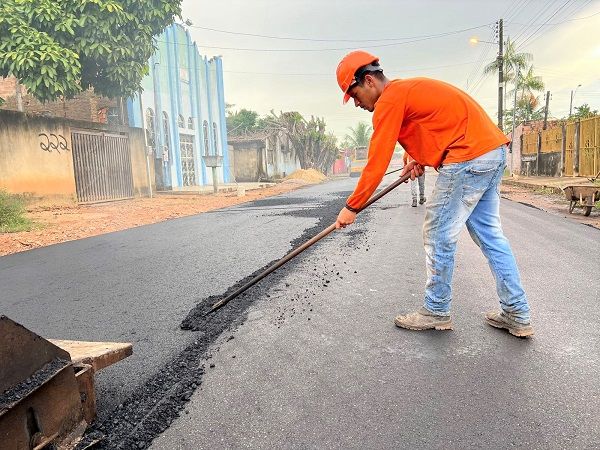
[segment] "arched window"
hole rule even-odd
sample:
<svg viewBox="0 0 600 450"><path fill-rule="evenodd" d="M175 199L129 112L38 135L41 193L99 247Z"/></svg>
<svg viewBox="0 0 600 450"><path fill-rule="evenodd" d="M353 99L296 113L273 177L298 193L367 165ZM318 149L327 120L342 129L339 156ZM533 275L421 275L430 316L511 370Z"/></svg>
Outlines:
<svg viewBox="0 0 600 450"><path fill-rule="evenodd" d="M154 111L150 107L146 111L146 128L147 144L153 148L155 147L156 132Z"/></svg>
<svg viewBox="0 0 600 450"><path fill-rule="evenodd" d="M214 121L213 124L213 137L215 152L216 155L219 155L218 136L218 132L217 125Z"/></svg>
<svg viewBox="0 0 600 450"><path fill-rule="evenodd" d="M203 123L204 144L205 150L205 155L209 155L210 154L209 147L209 129L208 122L205 120Z"/></svg>
<svg viewBox="0 0 600 450"><path fill-rule="evenodd" d="M170 138L170 131L168 114L163 110L163 118L162 116L163 124L164 143L163 150L163 160L168 162L169 158Z"/></svg>
<svg viewBox="0 0 600 450"><path fill-rule="evenodd" d="M178 116L178 127L181 128L185 128L185 122L184 118L181 114L179 115Z"/></svg>
<svg viewBox="0 0 600 450"><path fill-rule="evenodd" d="M192 117L189 117L188 120L188 129L192 129L193 131L194 127L194 123Z"/></svg>

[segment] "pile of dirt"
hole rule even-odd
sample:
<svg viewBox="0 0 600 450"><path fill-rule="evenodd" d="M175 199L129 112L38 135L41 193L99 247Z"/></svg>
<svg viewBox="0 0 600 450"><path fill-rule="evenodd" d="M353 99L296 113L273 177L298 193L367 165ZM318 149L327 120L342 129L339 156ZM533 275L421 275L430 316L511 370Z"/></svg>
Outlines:
<svg viewBox="0 0 600 450"><path fill-rule="evenodd" d="M284 178L284 181L294 181L299 180L308 183L319 183L326 180L326 176L317 170L312 168L310 169L299 169Z"/></svg>

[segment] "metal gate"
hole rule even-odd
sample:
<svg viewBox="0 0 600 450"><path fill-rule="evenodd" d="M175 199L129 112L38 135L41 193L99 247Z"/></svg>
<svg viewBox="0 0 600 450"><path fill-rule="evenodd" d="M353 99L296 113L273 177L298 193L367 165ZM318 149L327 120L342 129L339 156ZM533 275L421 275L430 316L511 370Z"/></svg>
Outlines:
<svg viewBox="0 0 600 450"><path fill-rule="evenodd" d="M128 137L124 135L105 133L81 131L72 131L72 140L73 157L77 197L80 202L93 202L133 198L133 182L130 151Z"/></svg>
<svg viewBox="0 0 600 450"><path fill-rule="evenodd" d="M181 155L182 177L184 186L190 186L197 185L195 172L194 155L194 136L192 135L180 134L180 151Z"/></svg>

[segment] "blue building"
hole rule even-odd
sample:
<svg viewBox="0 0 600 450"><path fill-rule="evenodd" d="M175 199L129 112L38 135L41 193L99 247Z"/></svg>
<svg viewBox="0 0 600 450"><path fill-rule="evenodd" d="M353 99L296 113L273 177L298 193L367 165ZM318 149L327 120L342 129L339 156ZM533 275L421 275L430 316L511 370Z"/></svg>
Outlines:
<svg viewBox="0 0 600 450"><path fill-rule="evenodd" d="M220 156L221 165L217 170L218 183L228 182L230 177L225 111L222 59L218 56L208 59L200 54L188 31L182 25L172 24L155 41L157 50L149 62L149 74L142 81L143 92L128 100L129 125L146 129L147 143L152 150L157 190L179 189L191 186L213 184L212 169L206 165L207 156Z"/></svg>

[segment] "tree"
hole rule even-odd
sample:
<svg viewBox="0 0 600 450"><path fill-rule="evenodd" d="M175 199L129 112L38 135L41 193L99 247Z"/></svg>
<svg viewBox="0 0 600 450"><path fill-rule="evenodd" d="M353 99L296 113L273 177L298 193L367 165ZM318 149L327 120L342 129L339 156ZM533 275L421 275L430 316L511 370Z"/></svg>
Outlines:
<svg viewBox="0 0 600 450"><path fill-rule="evenodd" d="M290 141L294 152L300 163L302 169L313 168L325 173L338 156L337 138L331 133L326 133L326 124L324 119L312 116L310 120L306 120L301 114L295 111L289 112L282 112L278 115L271 111L271 114L265 118L265 123L268 127L282 130L286 134Z"/></svg>
<svg viewBox="0 0 600 450"><path fill-rule="evenodd" d="M181 12L181 0L76 0L66 1L44 0L3 0L0 4L0 77L14 76L39 101L51 101L60 97L70 98L85 89L92 87L97 94L112 98L130 96L140 90L141 79L148 73L148 60L154 52L153 36L162 32Z"/></svg>
<svg viewBox="0 0 600 450"><path fill-rule="evenodd" d="M344 142L349 147L355 148L358 147L368 146L372 132L372 127L368 123L364 122L360 122L353 128L349 126L350 133L345 135Z"/></svg>
<svg viewBox="0 0 600 450"><path fill-rule="evenodd" d="M578 107L575 107L575 113L570 117L574 118L578 118L580 119L587 118L596 116L599 114L598 110L591 110L589 104L585 103Z"/></svg>
<svg viewBox="0 0 600 450"><path fill-rule="evenodd" d="M524 98L518 100L515 115L515 126L518 126L521 122L543 120L545 112L545 106L535 109L539 103L539 99ZM513 108L504 112L505 131L509 133L512 129L513 119Z"/></svg>
<svg viewBox="0 0 600 450"><path fill-rule="evenodd" d="M258 128L259 114L253 110L242 109L233 113L229 112L226 119L227 123L227 129L229 135L236 136L243 135L257 130Z"/></svg>
<svg viewBox="0 0 600 450"><path fill-rule="evenodd" d="M520 93L519 98L522 99L528 98L538 100L535 94L537 92L541 92L544 90L545 86L540 76L536 76L533 71L533 65L531 65L525 74L519 74L516 83L516 87L511 90L511 95L514 94L515 89ZM532 105L534 109L538 105L536 103Z"/></svg>
<svg viewBox="0 0 600 450"><path fill-rule="evenodd" d="M508 38L504 47L503 63L504 65L504 80L507 82L514 82L515 76L533 60L533 55L530 53L518 53L515 43ZM497 57L484 68L484 74L488 75L497 73L499 68Z"/></svg>
<svg viewBox="0 0 600 450"><path fill-rule="evenodd" d="M516 88L517 82L526 66L533 60L533 54L524 52L518 53L515 43L509 39L506 40L503 53L503 69L504 73L503 77L505 82L512 82L513 86L513 89ZM489 75L497 73L499 69L499 62L497 58L484 67L484 74ZM507 89L504 89L504 102L506 105L507 98L509 93Z"/></svg>

